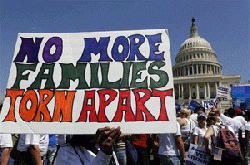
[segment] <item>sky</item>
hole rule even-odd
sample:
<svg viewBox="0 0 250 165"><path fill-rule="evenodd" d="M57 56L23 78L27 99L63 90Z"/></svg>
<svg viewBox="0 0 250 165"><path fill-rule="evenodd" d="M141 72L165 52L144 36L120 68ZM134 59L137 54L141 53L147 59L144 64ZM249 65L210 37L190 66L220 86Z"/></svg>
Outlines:
<svg viewBox="0 0 250 165"><path fill-rule="evenodd" d="M0 74L0 102L4 97L16 41L18 33L59 33L82 32L109 31L129 30L152 29L169 29L171 60L173 67L175 63L174 59L178 52L181 44L189 37L192 17L196 18L196 25L199 29L198 34L207 40L217 54L217 59L222 65L222 71L223 75L229 75L240 74L242 78L242 83L250 79L250 5L250 0L223 0L219 1L207 0L172 0L161 1L153 0L121 1L113 0L109 1L59 0L52 0L48 1L42 0L0 0Z"/></svg>

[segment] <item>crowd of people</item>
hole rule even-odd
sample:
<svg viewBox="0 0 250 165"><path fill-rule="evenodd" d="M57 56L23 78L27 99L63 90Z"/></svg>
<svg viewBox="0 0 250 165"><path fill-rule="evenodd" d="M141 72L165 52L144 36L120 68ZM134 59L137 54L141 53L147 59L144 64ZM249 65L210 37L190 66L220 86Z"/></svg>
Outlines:
<svg viewBox="0 0 250 165"><path fill-rule="evenodd" d="M196 107L194 111L190 110L188 106L183 106L176 108L177 128L175 133L161 134L131 134L133 135L122 134L120 127L114 128L106 127L98 129L95 135L57 135L35 134L23 134L19 135L1 134L0 137L1 159L1 164L13 164L18 165L22 164L51 165L65 165L69 164L84 165L148 165L152 164L169 165L181 165L185 163L190 148L190 144L198 145L203 147L211 165L226 164L246 165L250 163L250 146L249 142L250 136L250 109L236 109L230 108L226 110L221 110L220 101L213 108L206 110L200 106ZM239 145L240 157L234 158L224 154L225 149L220 146L220 136L223 129L227 130L233 138L235 138ZM15 136L16 140L12 141Z"/></svg>

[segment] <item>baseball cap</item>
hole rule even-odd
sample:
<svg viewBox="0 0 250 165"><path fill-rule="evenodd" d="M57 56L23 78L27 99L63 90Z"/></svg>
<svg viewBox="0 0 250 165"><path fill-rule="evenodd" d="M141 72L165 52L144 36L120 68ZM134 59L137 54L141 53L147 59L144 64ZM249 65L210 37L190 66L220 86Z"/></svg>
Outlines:
<svg viewBox="0 0 250 165"><path fill-rule="evenodd" d="M242 114L242 110L240 108L236 108L238 109L235 109L235 114L237 115Z"/></svg>

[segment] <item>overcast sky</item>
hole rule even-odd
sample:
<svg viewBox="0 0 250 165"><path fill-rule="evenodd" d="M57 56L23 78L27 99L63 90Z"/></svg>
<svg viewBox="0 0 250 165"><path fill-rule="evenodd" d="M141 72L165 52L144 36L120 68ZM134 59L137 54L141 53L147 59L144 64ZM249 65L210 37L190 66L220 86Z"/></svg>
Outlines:
<svg viewBox="0 0 250 165"><path fill-rule="evenodd" d="M192 17L196 18L196 25L199 29L199 35L208 41L217 54L218 60L223 66L222 73L226 75L240 74L243 82L250 79L250 35L249 31L250 25L250 0L239 0L235 1L231 0L216 1L208 0L190 0L158 1L154 0L138 1L91 1L55 0L51 1L37 0L30 1L18 0L1 0L0 3L0 65L1 72L0 77L0 100L4 98L11 63L13 57L16 39L18 33L31 33L84 32L148 29L169 29L172 65L175 64L174 59L178 52L181 44L190 36L189 31Z"/></svg>

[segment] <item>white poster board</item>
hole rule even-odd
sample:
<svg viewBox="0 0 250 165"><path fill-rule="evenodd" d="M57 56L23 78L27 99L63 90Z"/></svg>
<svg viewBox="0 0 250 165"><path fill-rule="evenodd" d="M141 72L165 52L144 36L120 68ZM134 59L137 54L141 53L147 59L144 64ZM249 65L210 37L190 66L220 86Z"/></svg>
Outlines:
<svg viewBox="0 0 250 165"><path fill-rule="evenodd" d="M170 45L168 31L164 29L159 29L155 30L116 31L108 32L64 33L22 33L18 34L14 55L11 66L9 80L7 85L6 94L0 118L1 122L0 127L0 133L42 133L65 134L93 134L98 128L106 126L116 127L121 126L122 133L172 133L176 131L175 106L175 98L173 90L173 79L171 62L170 57Z"/></svg>
<svg viewBox="0 0 250 165"><path fill-rule="evenodd" d="M196 145L195 145L191 143L190 145L190 149L189 149L187 157L185 163L187 165L205 165L209 164L209 157L210 156L206 155L205 151L205 147L204 146Z"/></svg>
<svg viewBox="0 0 250 165"><path fill-rule="evenodd" d="M216 91L217 95L216 98L220 98L225 101L228 100L229 89L224 87L218 87L217 89L217 93Z"/></svg>

